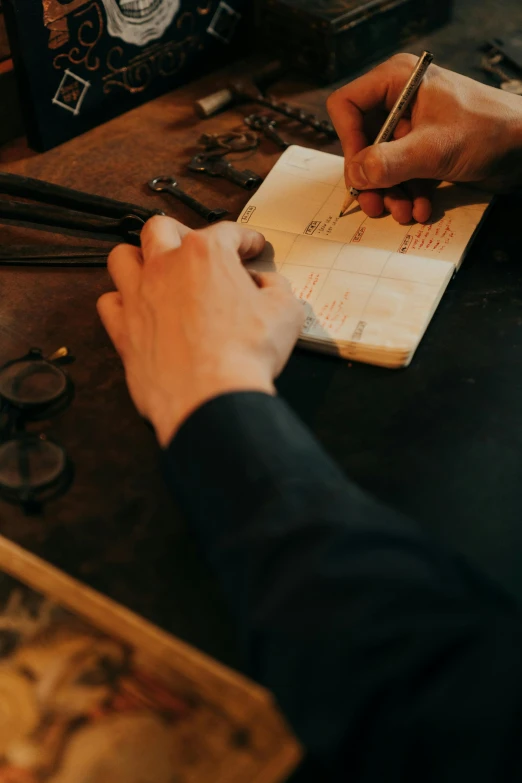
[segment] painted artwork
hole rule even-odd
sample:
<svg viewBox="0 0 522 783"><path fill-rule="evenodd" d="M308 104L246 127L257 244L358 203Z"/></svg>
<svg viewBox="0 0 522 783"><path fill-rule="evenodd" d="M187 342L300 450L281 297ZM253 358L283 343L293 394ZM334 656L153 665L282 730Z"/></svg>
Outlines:
<svg viewBox="0 0 522 783"><path fill-rule="evenodd" d="M297 747L267 696L262 690L87 588L63 575L0 537L0 783L223 783L280 783L298 759ZM13 565L30 580L19 581L12 573ZM34 584L46 584L47 594L33 588ZM52 594L63 593L67 607ZM82 606L82 613L71 610L70 606ZM97 616L102 623L93 623L87 618ZM3 569L8 564L11 574Z"/></svg>
<svg viewBox="0 0 522 783"><path fill-rule="evenodd" d="M127 43L143 46L151 41L161 38L178 13L180 6L180 0L102 0L106 12L108 34Z"/></svg>
<svg viewBox="0 0 522 783"><path fill-rule="evenodd" d="M110 118L193 78L208 70L213 70L240 53L245 42L242 32L252 5L244 0L68 0L6 0L6 21L25 114L29 140L36 149L47 149Z"/></svg>
<svg viewBox="0 0 522 783"><path fill-rule="evenodd" d="M174 20L180 9L180 0L101 0L105 15L108 35L118 38L126 43L142 46L163 36L169 26ZM82 8L94 5L91 0L73 0L65 5L58 0L42 0L44 25L50 30L49 47L55 50L70 41L68 18L71 14L77 15ZM101 7L92 8L99 15ZM100 14L100 26L103 24Z"/></svg>
<svg viewBox="0 0 522 783"><path fill-rule="evenodd" d="M232 720L219 706L203 700L180 680L177 688L168 687L152 674L135 666L132 648L96 630L70 613L14 581L3 578L0 590L0 783L105 783L110 780L132 783L183 783L192 779L212 781L215 763L221 755L255 752L248 729Z"/></svg>

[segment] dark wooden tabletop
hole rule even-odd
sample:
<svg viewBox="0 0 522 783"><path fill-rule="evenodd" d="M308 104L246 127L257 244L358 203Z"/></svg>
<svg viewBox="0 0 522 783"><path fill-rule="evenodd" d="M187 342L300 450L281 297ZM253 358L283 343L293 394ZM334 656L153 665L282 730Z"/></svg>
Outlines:
<svg viewBox="0 0 522 783"><path fill-rule="evenodd" d="M461 271L448 290L411 366L405 371L389 371L296 350L279 383L280 391L354 480L469 557L522 599L522 336L521 200L501 198L493 209ZM204 650L233 665L238 664L233 633L215 581L162 482L154 436L135 411L127 394L121 365L94 311L97 297L111 286L104 268L56 269L3 267L1 272L0 361L14 358L35 344L49 353L65 343L77 357L69 371L77 392L70 409L43 427L64 443L76 466L75 482L65 496L49 505L42 516L26 517L15 507L0 502L0 532L73 575ZM186 163L200 133L229 130L242 122L240 108L203 123L194 116L193 101L226 79L223 73L171 93L42 156L30 153L22 140L0 148L0 167L166 211L194 227L203 225L194 214L176 203L149 194L143 184L156 175L171 172L209 206L225 206L235 218L249 197L234 185L186 174ZM408 48L416 54L427 46L436 53L437 63L488 81L479 69L479 45L489 37L522 27L519 0L458 0L453 24ZM279 84L276 92L323 115L327 91L299 81ZM4 226L0 230L1 244L70 241L47 234ZM245 160L245 166L265 176L279 155L269 142ZM312 146L318 143L312 134L292 133L292 142ZM325 151L339 152L338 143L324 143Z"/></svg>

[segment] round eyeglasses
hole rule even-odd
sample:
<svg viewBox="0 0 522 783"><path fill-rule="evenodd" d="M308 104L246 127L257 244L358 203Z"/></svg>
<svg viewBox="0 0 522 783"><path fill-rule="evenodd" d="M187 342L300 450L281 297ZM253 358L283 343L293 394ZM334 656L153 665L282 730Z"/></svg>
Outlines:
<svg viewBox="0 0 522 783"><path fill-rule="evenodd" d="M67 348L61 348L50 357L44 358L41 350L34 348L27 354L0 367L0 494L4 499L21 504L27 512L38 512L42 504L65 491L72 479L72 465L64 448L58 443L44 434L26 430L29 423L51 418L68 407L74 394L72 382L60 364L73 360Z"/></svg>

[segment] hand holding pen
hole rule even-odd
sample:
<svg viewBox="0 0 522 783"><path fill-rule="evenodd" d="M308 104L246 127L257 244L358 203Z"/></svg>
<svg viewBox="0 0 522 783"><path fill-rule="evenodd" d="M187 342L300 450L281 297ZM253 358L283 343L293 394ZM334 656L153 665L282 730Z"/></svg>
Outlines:
<svg viewBox="0 0 522 783"><path fill-rule="evenodd" d="M419 59L413 72L396 101L374 142L375 145L391 141L399 123L409 109L414 98L430 65L434 59L433 54L425 50L423 54ZM349 189L339 217L343 217L356 199L360 196L360 192L353 185Z"/></svg>
<svg viewBox="0 0 522 783"><path fill-rule="evenodd" d="M410 108L398 123L390 143L371 145L411 76L419 58L401 53L332 94L328 102L328 109L341 140L346 161L346 185L361 191L358 201L362 210L371 217L377 217L387 209L399 223L428 221L431 215L431 196L437 181L444 180L473 183L486 189L501 192L522 185L522 99L434 65L430 67Z"/></svg>

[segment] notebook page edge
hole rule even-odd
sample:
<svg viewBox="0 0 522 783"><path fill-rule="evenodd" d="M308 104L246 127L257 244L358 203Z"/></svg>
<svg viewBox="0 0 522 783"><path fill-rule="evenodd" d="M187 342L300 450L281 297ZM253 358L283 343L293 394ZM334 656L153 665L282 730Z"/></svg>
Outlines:
<svg viewBox="0 0 522 783"><path fill-rule="evenodd" d="M410 356L410 362L428 328L447 288L456 271L455 264L444 261L449 266L446 275L442 282L427 314L422 327L415 333L415 339L408 344L398 344L394 346L386 346L381 343L367 343L350 340L336 340L334 336L323 339L301 333L299 341L302 346L314 347L319 351L321 346L331 346L330 353L335 353L357 361L361 356L375 353L392 354L401 352Z"/></svg>

